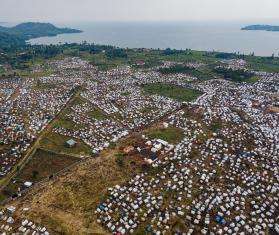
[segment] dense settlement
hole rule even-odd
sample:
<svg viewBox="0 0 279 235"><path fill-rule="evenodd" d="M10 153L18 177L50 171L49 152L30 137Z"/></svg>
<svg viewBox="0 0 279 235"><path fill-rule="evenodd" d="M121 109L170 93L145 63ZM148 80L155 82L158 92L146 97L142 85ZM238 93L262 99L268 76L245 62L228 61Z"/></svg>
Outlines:
<svg viewBox="0 0 279 235"><path fill-rule="evenodd" d="M72 104L67 117L74 124L74 128L68 128L62 125L53 127L52 132L66 137L67 143L72 149L78 140L91 147L91 157L97 157L100 152L133 133L141 133L136 143L126 148L125 153L129 156L138 155L145 166L153 169L152 174L145 172L138 174L125 184L109 188L107 197L100 203L95 212L101 225L109 232L116 234L132 234L142 227L146 233L165 234L172 229L173 221L180 221L182 225L177 228L177 233L190 234L254 234L279 233L279 85L279 74L249 71L259 78L255 83L238 83L224 79L202 80L186 74L161 74L158 67L151 69L134 69L128 66L120 67L106 71L100 71L94 66L79 58L69 58L50 62L46 65L54 71L52 75L35 78L24 78L2 79L0 85L0 177L5 180L26 156L29 149L60 112L77 96L83 101ZM16 208L8 206L0 214L0 229L2 233L49 234L46 228L24 218L13 218ZM143 88L153 84L166 84L195 91L199 95L192 101L180 100L158 94L146 93ZM151 138L140 131L154 124L160 125L161 129L175 128L183 133L183 137L174 144L159 138ZM234 70L245 69L245 60L227 60L220 66ZM17 191L19 192L33 186L33 182L25 182ZM166 61L160 68L168 68L176 64ZM188 63L187 67L198 68L204 64Z"/></svg>

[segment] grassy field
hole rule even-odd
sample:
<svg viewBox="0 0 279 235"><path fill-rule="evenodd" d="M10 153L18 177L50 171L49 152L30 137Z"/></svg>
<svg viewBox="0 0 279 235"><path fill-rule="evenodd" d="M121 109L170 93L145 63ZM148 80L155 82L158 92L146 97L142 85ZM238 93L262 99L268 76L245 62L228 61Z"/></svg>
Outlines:
<svg viewBox="0 0 279 235"><path fill-rule="evenodd" d="M64 155L60 155L49 151L41 150L43 149L38 149L30 160L20 172L17 177L18 178L24 181L27 181L36 182L48 177L60 171L76 162L80 160L80 159L75 157Z"/></svg>
<svg viewBox="0 0 279 235"><path fill-rule="evenodd" d="M69 107L76 105L80 105L86 102L84 98L83 98L79 95L77 95L73 101L69 104L68 111L69 109Z"/></svg>
<svg viewBox="0 0 279 235"><path fill-rule="evenodd" d="M208 79L213 78L218 75L214 73L214 71L209 67L211 66L206 67L202 67L198 69L191 68L183 65L178 65L168 68L162 68L158 70L163 74L176 74L178 73L187 74L194 77L201 79Z"/></svg>
<svg viewBox="0 0 279 235"><path fill-rule="evenodd" d="M39 144L41 148L53 151L58 153L74 155L91 155L91 151L90 147L81 141L76 139L75 140L77 143L77 145L71 148L68 148L65 143L71 138L69 137L50 132L41 140Z"/></svg>
<svg viewBox="0 0 279 235"><path fill-rule="evenodd" d="M84 126L80 125L79 125L75 123L70 119L65 116L60 116L58 120L56 120L55 124L54 122L54 127L60 127L71 130L77 130L82 128Z"/></svg>
<svg viewBox="0 0 279 235"><path fill-rule="evenodd" d="M253 83L258 82L260 78L256 76L254 76L250 78L245 81L245 82L249 83Z"/></svg>
<svg viewBox="0 0 279 235"><path fill-rule="evenodd" d="M147 131L147 136L151 139L161 139L173 144L179 143L183 138L183 131L180 129L173 127L169 127L167 128L154 128L150 130Z"/></svg>
<svg viewBox="0 0 279 235"><path fill-rule="evenodd" d="M106 119L106 115L100 110L99 109L95 109L91 111L90 110L89 115L90 117L95 119L98 120L102 120Z"/></svg>
<svg viewBox="0 0 279 235"><path fill-rule="evenodd" d="M194 90L173 85L165 84L147 84L149 85L144 85L143 88L144 91L150 94L155 94L168 97L181 102L189 102L194 100L198 98L201 94L201 92Z"/></svg>
<svg viewBox="0 0 279 235"><path fill-rule="evenodd" d="M17 174L14 178L7 186L0 195L0 201L17 193L19 187L23 187L22 186L24 182L29 181L35 183L47 178L56 173L75 163L80 160L80 158L64 155L54 153L50 151L46 151L41 149L37 149L35 153L21 170Z"/></svg>

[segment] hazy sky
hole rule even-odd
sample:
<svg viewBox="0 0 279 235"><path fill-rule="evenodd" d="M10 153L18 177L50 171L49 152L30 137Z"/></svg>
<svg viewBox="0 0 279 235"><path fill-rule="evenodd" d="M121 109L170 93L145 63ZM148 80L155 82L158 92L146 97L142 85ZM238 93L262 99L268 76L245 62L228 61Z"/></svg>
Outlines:
<svg viewBox="0 0 279 235"><path fill-rule="evenodd" d="M74 21L160 21L197 20L239 20L270 19L279 18L278 14L279 6L279 0L0 0L0 21L49 21L53 22Z"/></svg>

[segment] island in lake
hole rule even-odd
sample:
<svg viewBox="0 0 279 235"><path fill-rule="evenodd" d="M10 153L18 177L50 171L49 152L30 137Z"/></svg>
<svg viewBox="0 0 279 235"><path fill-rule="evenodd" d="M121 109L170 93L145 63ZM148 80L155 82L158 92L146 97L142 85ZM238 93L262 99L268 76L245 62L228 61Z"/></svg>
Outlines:
<svg viewBox="0 0 279 235"><path fill-rule="evenodd" d="M240 30L254 30L269 31L279 31L279 26L265 25L251 25L244 27Z"/></svg>

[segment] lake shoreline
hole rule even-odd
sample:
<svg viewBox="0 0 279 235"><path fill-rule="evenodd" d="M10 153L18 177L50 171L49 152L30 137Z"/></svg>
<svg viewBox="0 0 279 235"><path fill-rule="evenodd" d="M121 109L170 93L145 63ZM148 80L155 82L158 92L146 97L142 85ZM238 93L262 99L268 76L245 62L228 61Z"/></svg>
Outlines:
<svg viewBox="0 0 279 235"><path fill-rule="evenodd" d="M47 45L51 44L70 43L80 43L85 42L106 45L111 45L123 48L147 48L154 49L158 48L163 49L167 48L178 49L189 49L201 51L215 51L233 53L239 53L248 55L253 53L259 56L270 56L273 54L277 55L279 51L278 41L279 39L279 34L275 34L271 32L263 31L245 31L241 30L243 23L232 24L220 23L192 23L182 22L178 23L174 22L164 23L149 22L149 23L132 22L128 23L120 22L113 23L109 22L97 22L93 23L81 23L71 24L70 26L84 31L78 34L64 34L53 37L45 37L29 40L29 44L43 44Z"/></svg>

